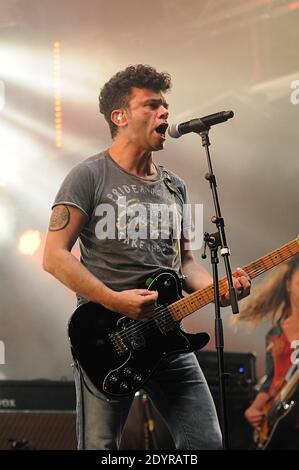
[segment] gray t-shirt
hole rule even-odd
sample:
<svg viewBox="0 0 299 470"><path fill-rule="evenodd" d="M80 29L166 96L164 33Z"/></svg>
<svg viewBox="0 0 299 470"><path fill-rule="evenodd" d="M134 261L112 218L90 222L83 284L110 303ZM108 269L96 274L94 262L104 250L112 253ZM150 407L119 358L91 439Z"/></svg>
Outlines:
<svg viewBox="0 0 299 470"><path fill-rule="evenodd" d="M118 165L110 156L107 150L83 161L74 167L65 178L52 205L64 204L77 207L88 216L88 220L80 234L79 239L82 264L92 273L109 287L116 291L145 287L145 280L161 268L171 268L179 272L180 266L180 255L178 238L184 218L184 231L189 227L183 212L183 207L187 197L185 184L181 178L168 171L172 185L177 189L177 193L172 192L165 182L165 171L157 165L158 174L156 180L150 181L131 174ZM79 305L87 301L78 295Z"/></svg>

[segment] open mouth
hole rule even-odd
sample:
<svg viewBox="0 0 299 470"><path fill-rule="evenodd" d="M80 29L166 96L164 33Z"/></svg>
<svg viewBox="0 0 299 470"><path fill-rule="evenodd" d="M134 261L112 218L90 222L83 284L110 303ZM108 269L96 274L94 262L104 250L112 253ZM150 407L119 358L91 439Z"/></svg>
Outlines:
<svg viewBox="0 0 299 470"><path fill-rule="evenodd" d="M155 130L163 139L167 138L165 136L166 131L168 127L168 124L164 123L160 124Z"/></svg>

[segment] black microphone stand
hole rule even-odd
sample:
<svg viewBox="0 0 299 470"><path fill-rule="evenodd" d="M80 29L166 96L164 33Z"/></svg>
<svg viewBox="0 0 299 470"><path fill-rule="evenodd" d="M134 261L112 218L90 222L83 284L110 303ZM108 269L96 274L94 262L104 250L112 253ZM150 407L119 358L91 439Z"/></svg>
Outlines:
<svg viewBox="0 0 299 470"><path fill-rule="evenodd" d="M205 246L210 248L211 261L213 273L215 312L215 340L218 362L218 369L220 392L220 403L221 425L223 449L225 450L229 449L228 431L228 426L225 385L227 375L224 371L224 358L223 351L224 347L223 328L222 320L220 314L220 304L218 278L218 249L220 246L220 253L224 260L229 289L231 306L233 313L239 313L236 290L233 286L232 275L229 259L230 251L227 244L226 239L224 219L221 214L220 206L217 191L217 187L216 178L213 171L209 149L210 144L209 137L210 126L198 133L202 139L202 145L206 151L209 173L205 174L205 179L209 181L214 203L216 216L212 216L212 222L217 226L217 232L210 234L206 232L204 236ZM204 250L203 258L207 258Z"/></svg>

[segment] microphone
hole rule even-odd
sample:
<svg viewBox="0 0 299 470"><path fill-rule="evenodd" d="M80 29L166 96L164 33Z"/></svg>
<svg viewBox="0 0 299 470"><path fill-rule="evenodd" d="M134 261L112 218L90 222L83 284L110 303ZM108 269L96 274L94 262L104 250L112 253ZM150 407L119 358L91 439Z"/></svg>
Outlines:
<svg viewBox="0 0 299 470"><path fill-rule="evenodd" d="M226 121L234 116L233 111L222 111L220 112L205 116L201 118L196 118L180 124L173 124L168 128L168 132L169 136L174 138L178 138L185 134L192 132L198 133L208 129L211 126Z"/></svg>

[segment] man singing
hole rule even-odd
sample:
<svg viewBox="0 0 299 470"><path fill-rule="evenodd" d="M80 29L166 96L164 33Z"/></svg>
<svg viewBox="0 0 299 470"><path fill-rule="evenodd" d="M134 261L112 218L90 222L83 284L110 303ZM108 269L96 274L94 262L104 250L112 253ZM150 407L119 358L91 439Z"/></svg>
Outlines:
<svg viewBox="0 0 299 470"><path fill-rule="evenodd" d="M114 75L103 87L99 97L100 111L104 116L110 128L112 143L108 149L83 161L73 168L62 183L54 202L44 254L44 268L78 295L78 305L88 302L99 304L112 311L144 323L152 318L159 293L142 288L146 278L165 267L184 274L183 288L189 293L212 284L211 275L195 260L184 231L179 238L175 236L174 218L167 228L169 233L165 235L164 221L160 220L160 233L156 237L151 236L151 208L172 205L175 199L179 221L182 217L183 208L187 201L186 188L183 180L170 171L165 171L174 191L166 183L164 169L154 162L152 153L163 149L169 114L165 94L171 87L170 74L157 72L155 68L142 64L130 66ZM222 449L221 434L213 401L194 352L169 355L160 363L143 387L166 422L177 450ZM110 400L96 388L79 362L75 360L74 371L77 396L77 432L79 449L119 449L121 433L133 399L132 395ZM124 220L120 214L141 206L145 208L144 217L139 217L138 228L140 233L143 225L143 237L133 237L130 225L134 218ZM248 294L250 289L249 278L243 270L237 270L233 278L240 299ZM80 263L70 252L78 237L80 241L81 257ZM221 305L228 305L228 292L221 299ZM106 210L110 215L103 225ZM98 357L99 362L110 358Z"/></svg>

